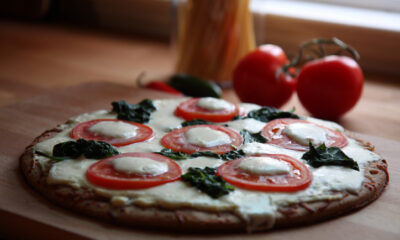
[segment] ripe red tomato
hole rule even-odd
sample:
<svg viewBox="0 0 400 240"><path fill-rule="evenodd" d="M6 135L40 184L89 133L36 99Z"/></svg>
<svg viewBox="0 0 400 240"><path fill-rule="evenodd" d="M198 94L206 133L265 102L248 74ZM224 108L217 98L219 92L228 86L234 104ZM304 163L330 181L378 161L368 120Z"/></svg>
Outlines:
<svg viewBox="0 0 400 240"><path fill-rule="evenodd" d="M217 175L221 176L224 180L233 185L241 188L258 191L275 192L293 192L305 189L312 183L312 174L306 165L300 161L289 156L281 154L264 154L256 156L262 157L264 156L273 158L277 160L286 162L291 165L292 170L288 174L268 175L260 175L247 173L238 168L239 163L250 156L226 162L218 168Z"/></svg>
<svg viewBox="0 0 400 240"><path fill-rule="evenodd" d="M281 106L289 100L293 93L295 88L295 81L290 77L280 74L278 80L275 76L278 69L288 62L287 58L283 50L278 46L270 44L260 46L260 47L247 55L239 62L234 71L233 78L233 85L236 93L242 102L248 102L266 106L279 107Z"/></svg>
<svg viewBox="0 0 400 240"><path fill-rule="evenodd" d="M86 173L86 177L92 184L111 189L127 190L134 189L142 189L152 187L179 180L182 173L180 166L174 161L158 154L151 153L129 152L110 157L99 161L90 166ZM157 175L152 175L146 174L144 175L131 173L127 173L116 170L111 163L115 159L124 157L139 157L146 158L167 164L168 168L167 172Z"/></svg>
<svg viewBox="0 0 400 240"><path fill-rule="evenodd" d="M328 56L306 63L302 68L297 79L297 91L299 99L303 106L312 114L317 117L328 119L334 119L339 117L351 109L357 102L361 96L364 79L362 72L356 61L349 57L345 56Z"/></svg>
<svg viewBox="0 0 400 240"><path fill-rule="evenodd" d="M234 105L235 106L231 109L214 110L214 111L202 108L197 106L197 102L201 99L199 98L192 98L188 100L181 103L177 108L175 112L176 115L185 119L186 120L201 119L213 122L224 122L229 121L233 118L240 113L238 106Z"/></svg>

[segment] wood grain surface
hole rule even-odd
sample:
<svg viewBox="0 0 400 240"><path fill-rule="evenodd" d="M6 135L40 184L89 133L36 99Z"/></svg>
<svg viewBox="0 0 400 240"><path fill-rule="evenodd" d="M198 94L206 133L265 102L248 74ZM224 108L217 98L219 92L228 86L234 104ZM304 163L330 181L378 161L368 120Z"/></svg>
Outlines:
<svg viewBox="0 0 400 240"><path fill-rule="evenodd" d="M361 138L371 141L376 147L376 151L387 159L389 166L390 182L386 190L379 199L361 210L336 219L308 226L254 234L250 235L225 233L216 235L196 235L184 234L127 228L116 226L72 213L50 203L27 185L20 172L18 165L18 158L28 144L43 131L63 122L68 118L74 115L93 110L110 108L110 101L124 99L134 103L145 97L158 98L172 97L171 95L149 90L140 90L117 84L102 82L81 85L54 92L50 94L36 97L0 108L0 192L2 196L0 200L0 234L6 237L24 239L28 238L41 239L173 239L179 238L186 239L202 239L206 238L225 239L313 239L358 239L362 240L375 239L400 239L400 209L398 205L400 197L400 163L398 159L400 155L400 142L360 134Z"/></svg>

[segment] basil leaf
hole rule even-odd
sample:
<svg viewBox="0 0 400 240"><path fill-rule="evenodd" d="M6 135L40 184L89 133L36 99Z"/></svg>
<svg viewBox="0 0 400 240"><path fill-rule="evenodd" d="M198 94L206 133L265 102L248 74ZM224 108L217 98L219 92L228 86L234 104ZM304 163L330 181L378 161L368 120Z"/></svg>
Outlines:
<svg viewBox="0 0 400 240"><path fill-rule="evenodd" d="M282 111L278 109L270 107L263 107L259 109L249 112L245 118L253 118L260 121L264 122L268 122L279 118L293 118L297 119L300 117L292 112Z"/></svg>
<svg viewBox="0 0 400 240"><path fill-rule="evenodd" d="M52 160L57 162L60 161L66 160L68 159L72 159L68 157L57 157L45 154L45 153L39 151L35 151L36 154L46 157Z"/></svg>
<svg viewBox="0 0 400 240"><path fill-rule="evenodd" d="M186 121L182 123L181 122L182 127L192 126L195 125L201 125L212 124L214 123L201 119L194 119L192 120Z"/></svg>
<svg viewBox="0 0 400 240"><path fill-rule="evenodd" d="M243 157L245 154L243 150L233 150L231 151L220 155L220 157L221 159L229 161L232 160Z"/></svg>
<svg viewBox="0 0 400 240"><path fill-rule="evenodd" d="M188 182L192 186L197 188L201 191L207 194L213 198L218 198L229 193L234 190L233 186L223 180L221 176L215 176L216 172L216 168L207 167L203 169L190 167L187 172L181 176L182 181Z"/></svg>
<svg viewBox="0 0 400 240"><path fill-rule="evenodd" d="M130 121L141 123L145 123L149 122L151 115L151 113L155 111L156 109L152 101L148 99L144 99L144 100L137 104L129 104L122 100L118 102L112 102L112 107L113 107L112 111L117 113L118 114L117 118L121 120L125 120Z"/></svg>
<svg viewBox="0 0 400 240"><path fill-rule="evenodd" d="M243 144L255 142L264 143L268 142L267 141L267 140L263 135L262 137L261 132L255 133L250 133L250 132L246 130L242 130L241 132L240 130L240 135L242 136L243 140Z"/></svg>
<svg viewBox="0 0 400 240"><path fill-rule="evenodd" d="M86 158L99 159L101 159L109 157L115 155L119 153L114 147L106 142L101 141L97 141L91 140L87 141L83 139L79 139L77 142L80 147L83 154Z"/></svg>
<svg viewBox="0 0 400 240"><path fill-rule="evenodd" d="M206 151L204 152L196 152L191 155L192 158L198 157L202 156L215 158L219 159L220 157L221 156L216 153L214 153L210 151Z"/></svg>
<svg viewBox="0 0 400 240"><path fill-rule="evenodd" d="M309 142L309 151L305 153L302 157L302 159L306 160L310 165L316 168L325 165L331 165L347 167L355 170L359 171L359 167L356 161L346 155L340 148L336 147L331 147L327 148L324 143L317 148L316 148Z"/></svg>
<svg viewBox="0 0 400 240"><path fill-rule="evenodd" d="M174 160L185 160L190 157L190 155L183 152L175 152L170 149L163 149L159 152L155 152L153 153L159 154L165 156Z"/></svg>
<svg viewBox="0 0 400 240"><path fill-rule="evenodd" d="M76 141L69 141L57 144L53 148L53 157L70 158L75 159L83 155L87 158L97 159L101 159L109 157L115 155L119 153L113 146L105 142L99 141L90 140L88 141L84 139L80 139Z"/></svg>

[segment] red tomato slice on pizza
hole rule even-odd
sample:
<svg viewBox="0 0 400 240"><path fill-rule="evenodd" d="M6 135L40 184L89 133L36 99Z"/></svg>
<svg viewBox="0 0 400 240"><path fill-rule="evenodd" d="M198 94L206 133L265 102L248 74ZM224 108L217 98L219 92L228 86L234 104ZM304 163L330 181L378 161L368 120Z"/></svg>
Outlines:
<svg viewBox="0 0 400 240"><path fill-rule="evenodd" d="M192 98L181 103L176 110L174 114L186 120L201 119L206 120L212 122L224 122L232 120L236 116L240 114L240 111L238 106L221 99L211 98Z"/></svg>
<svg viewBox="0 0 400 240"><path fill-rule="evenodd" d="M342 148L348 144L347 140L343 134L339 132L323 126L305 120L293 119L277 119L270 122L265 126L261 132L262 135L268 139L267 143L277 145L287 149L301 151L305 151L309 150L309 141L315 146L319 146L323 143L328 147L336 146Z"/></svg>
<svg viewBox="0 0 400 240"><path fill-rule="evenodd" d="M278 154L264 154L262 155L257 155L249 156L227 162L220 166L217 171L217 175L221 175L224 180L233 185L241 188L258 191L287 192L292 192L302 190L306 188L311 184L312 178L312 174L306 165L300 161L286 155Z"/></svg>
<svg viewBox="0 0 400 240"><path fill-rule="evenodd" d="M154 135L153 130L149 127L145 125L138 123L120 120L110 119L97 119L78 124L74 127L70 134L71 138L78 139L82 138L88 140L104 141L116 147L128 145L133 143L142 142L151 139Z"/></svg>
<svg viewBox="0 0 400 240"><path fill-rule="evenodd" d="M152 187L179 180L182 173L180 166L172 160L162 155L152 153L132 152L117 155L101 160L90 166L86 173L86 177L89 182L98 186L113 189L125 190L134 189L140 189Z"/></svg>
<svg viewBox="0 0 400 240"><path fill-rule="evenodd" d="M194 126L190 126L174 130L164 136L161 140L162 145L166 147L175 151L183 152L191 154L195 152L206 151L210 151L218 154L222 154L230 151L241 146L243 142L243 140L239 133L229 128L223 126L215 125L196 125Z"/></svg>

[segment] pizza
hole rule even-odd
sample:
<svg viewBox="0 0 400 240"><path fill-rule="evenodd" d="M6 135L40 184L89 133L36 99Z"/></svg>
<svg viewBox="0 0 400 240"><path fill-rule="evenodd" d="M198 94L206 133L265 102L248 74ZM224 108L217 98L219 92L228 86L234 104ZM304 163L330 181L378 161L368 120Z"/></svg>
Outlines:
<svg viewBox="0 0 400 240"><path fill-rule="evenodd" d="M20 159L20 165L28 183L52 202L79 213L123 225L184 231L242 231L253 232L317 222L344 214L364 206L376 199L383 191L388 181L387 162L373 151L373 146L359 139L355 139L338 124L272 108L244 103L236 105L221 99L207 97L154 100L146 99L133 105L122 101L112 103L112 109L85 113L71 118L65 123L43 133L28 146Z"/></svg>

